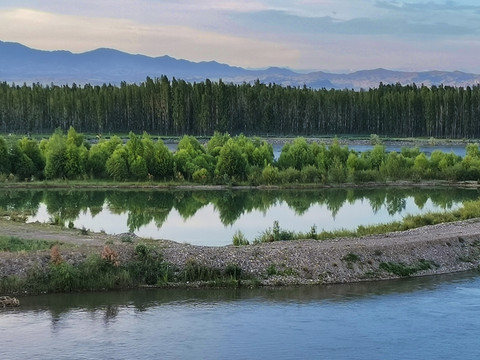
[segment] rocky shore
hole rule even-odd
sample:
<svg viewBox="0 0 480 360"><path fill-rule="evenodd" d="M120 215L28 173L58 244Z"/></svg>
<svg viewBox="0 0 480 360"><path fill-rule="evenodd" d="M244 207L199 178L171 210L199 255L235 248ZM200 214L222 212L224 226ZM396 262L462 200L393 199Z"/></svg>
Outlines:
<svg viewBox="0 0 480 360"><path fill-rule="evenodd" d="M358 238L344 238L324 241L312 240L301 240L267 243L258 245L213 247L196 246L165 240L147 240L154 243L163 255L164 260L180 271L191 261L209 268L224 269L229 265L236 265L246 274L257 280L259 284L267 286L343 283L397 278L407 276L422 276L470 270L480 266L480 218L466 221L429 226L402 232ZM62 257L71 264L83 261L90 253L99 252L107 242L118 254L121 262L127 262L133 257L135 245L146 240L140 239L131 234L113 236L104 234L81 235L78 230L61 229L57 227L37 224L22 224L4 220L0 220L3 235L35 239L55 240L71 245L62 250ZM40 269L50 264L50 251L12 253L0 252L0 277L11 275L23 276L32 268ZM125 236L129 241L125 243Z"/></svg>

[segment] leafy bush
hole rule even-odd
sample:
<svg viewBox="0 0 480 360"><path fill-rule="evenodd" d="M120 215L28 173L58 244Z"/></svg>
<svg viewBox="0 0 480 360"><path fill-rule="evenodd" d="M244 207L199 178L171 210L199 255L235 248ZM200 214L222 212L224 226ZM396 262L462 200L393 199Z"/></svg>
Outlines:
<svg viewBox="0 0 480 360"><path fill-rule="evenodd" d="M249 245L249 241L248 240L240 230L237 230L233 236L232 243L236 246L240 246Z"/></svg>
<svg viewBox="0 0 480 360"><path fill-rule="evenodd" d="M272 166L272 165L269 164L263 169L262 174L262 183L265 184L270 185L277 184L279 181L280 177L278 168Z"/></svg>
<svg viewBox="0 0 480 360"><path fill-rule="evenodd" d="M228 264L225 269L225 274L226 276L232 278L230 279L239 280L242 276L242 268L237 264Z"/></svg>
<svg viewBox="0 0 480 360"><path fill-rule="evenodd" d="M262 233L255 239L255 243L264 243L268 242L279 241L292 240L297 238L297 234L295 232L286 230L280 228L278 221L274 221L272 228L269 228Z"/></svg>

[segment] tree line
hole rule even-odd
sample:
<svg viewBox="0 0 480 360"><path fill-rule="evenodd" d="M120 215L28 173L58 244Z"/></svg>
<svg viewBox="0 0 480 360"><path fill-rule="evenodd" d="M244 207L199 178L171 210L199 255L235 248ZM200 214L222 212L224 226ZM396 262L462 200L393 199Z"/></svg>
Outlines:
<svg viewBox="0 0 480 360"><path fill-rule="evenodd" d="M177 151L171 152L162 140L155 140L146 132L139 136L131 131L127 142L116 136L101 140L93 145L86 141L84 136L71 127L66 134L57 129L49 138L38 141L30 138L0 137L0 181L19 181L67 179L74 180L155 181L193 182L204 184L217 184L230 185L237 184L260 185L314 183L374 182L403 179L407 180L438 179L457 181L471 180L480 181L480 152L478 144L468 144L465 157L436 150L428 157L417 148L404 148L399 152L386 152L384 145L376 145L372 150L359 153L340 145L336 138L328 148L324 143L310 142L300 137L284 145L278 159L274 158L272 145L263 140L242 135L232 137L227 133L222 134L217 132L204 145L194 136L184 135L179 142Z"/></svg>
<svg viewBox="0 0 480 360"><path fill-rule="evenodd" d="M260 83L228 84L220 80L191 83L164 76L154 79L148 78L140 84L128 84L95 86L87 84L83 86L71 85L19 85L0 83L0 133L50 133L59 127L65 131L72 126L81 132L107 134L111 133L146 132L159 135L180 136L187 134L195 136L211 136L215 131L251 135L287 135L306 136L313 135L374 134L399 137L480 138L480 85L465 87L401 85L380 85L376 88L361 91L325 89L316 90L305 87L283 87L279 85Z"/></svg>

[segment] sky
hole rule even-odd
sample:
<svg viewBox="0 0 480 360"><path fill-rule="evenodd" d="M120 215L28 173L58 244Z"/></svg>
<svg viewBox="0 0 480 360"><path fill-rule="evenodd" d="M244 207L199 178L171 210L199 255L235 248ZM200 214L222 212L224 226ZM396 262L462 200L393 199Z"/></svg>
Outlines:
<svg viewBox="0 0 480 360"><path fill-rule="evenodd" d="M215 61L245 68L263 68L274 66L306 71L321 70L335 73L380 68L408 71L442 70L480 73L480 2L476 0L389 1L385 0L228 0L222 1L206 0L2 0L0 4L0 40L20 43L40 50L67 50L77 53L103 47L156 57L166 55L192 61Z"/></svg>

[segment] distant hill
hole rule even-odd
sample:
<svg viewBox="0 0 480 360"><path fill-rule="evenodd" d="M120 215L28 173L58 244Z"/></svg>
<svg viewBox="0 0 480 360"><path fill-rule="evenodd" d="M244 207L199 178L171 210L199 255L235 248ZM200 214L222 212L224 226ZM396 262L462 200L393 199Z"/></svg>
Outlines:
<svg viewBox="0 0 480 360"><path fill-rule="evenodd" d="M45 51L33 49L17 43L0 41L0 81L13 82L17 83L68 84L74 83L81 84L101 84L105 83L118 84L123 81L130 83L144 81L147 76L152 78L166 75L169 79L173 77L191 82L209 79L213 81L221 79L225 82L242 83L258 80L265 83L274 83L286 86L306 86L311 88L362 89L377 87L379 83L390 84L399 83L403 85L414 83L428 85L468 86L480 84L480 75L460 72L433 71L421 72L404 72L382 69L364 70L346 74L338 74L322 72L298 73L288 69L272 67L264 70L251 70L219 63L214 61L206 62L192 62L187 60L177 59L168 56L154 57L130 54L116 50L103 48L77 54L66 51Z"/></svg>

